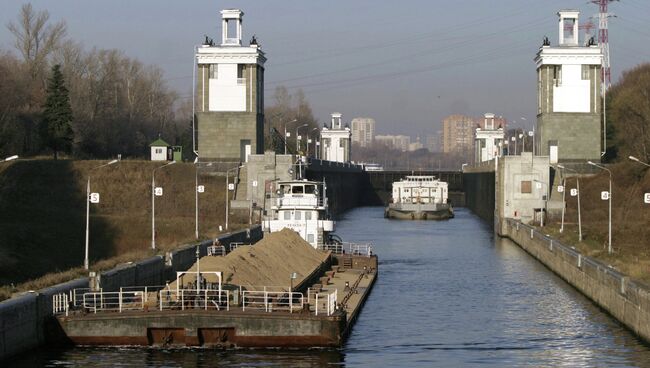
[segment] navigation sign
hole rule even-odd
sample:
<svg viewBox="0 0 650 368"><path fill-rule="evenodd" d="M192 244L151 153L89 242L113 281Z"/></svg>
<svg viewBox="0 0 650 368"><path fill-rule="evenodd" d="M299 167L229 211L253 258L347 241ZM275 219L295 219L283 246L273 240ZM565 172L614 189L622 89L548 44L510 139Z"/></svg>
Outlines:
<svg viewBox="0 0 650 368"><path fill-rule="evenodd" d="M529 131L528 134L531 138L534 134L534 132L533 131Z"/></svg>
<svg viewBox="0 0 650 368"><path fill-rule="evenodd" d="M100 201L100 194L98 193L91 193L89 199L91 203L99 203Z"/></svg>
<svg viewBox="0 0 650 368"><path fill-rule="evenodd" d="M542 183L538 182L536 182L536 188L538 189L542 189Z"/></svg>
<svg viewBox="0 0 650 368"><path fill-rule="evenodd" d="M228 190L232 191L236 188L235 187L234 183L229 183L228 186Z"/></svg>
<svg viewBox="0 0 650 368"><path fill-rule="evenodd" d="M650 204L650 193L645 193L644 196L644 203L649 204Z"/></svg>
<svg viewBox="0 0 650 368"><path fill-rule="evenodd" d="M574 197L578 195L578 190L576 188L572 188L570 191L570 195Z"/></svg>
<svg viewBox="0 0 650 368"><path fill-rule="evenodd" d="M557 191L561 193L564 192L564 186L560 185L557 187Z"/></svg>
<svg viewBox="0 0 650 368"><path fill-rule="evenodd" d="M163 194L163 188L161 187L156 187L154 190L155 197L156 196L162 196Z"/></svg>
<svg viewBox="0 0 650 368"><path fill-rule="evenodd" d="M601 199L604 200L609 200L610 196L608 191L602 191L601 194Z"/></svg>
<svg viewBox="0 0 650 368"><path fill-rule="evenodd" d="M199 193L203 193L205 192L205 188L204 185L198 185L197 188L197 192Z"/></svg>
<svg viewBox="0 0 650 368"><path fill-rule="evenodd" d="M257 187L258 185L258 181L256 180L255 179L252 183L253 188L254 187Z"/></svg>
<svg viewBox="0 0 650 368"><path fill-rule="evenodd" d="M516 139L517 138L513 136L512 138L511 136L511 141L513 141L513 143Z"/></svg>

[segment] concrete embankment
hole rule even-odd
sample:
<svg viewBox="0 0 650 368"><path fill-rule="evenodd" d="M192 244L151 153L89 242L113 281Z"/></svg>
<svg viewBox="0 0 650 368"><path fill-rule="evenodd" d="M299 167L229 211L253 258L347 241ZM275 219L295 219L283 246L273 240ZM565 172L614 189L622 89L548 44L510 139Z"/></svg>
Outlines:
<svg viewBox="0 0 650 368"><path fill-rule="evenodd" d="M74 289L89 287L89 278L85 277L16 297L0 302L0 360L37 347L48 341L53 311L52 298L55 294L68 293ZM145 285L159 285L164 284L165 280L175 278L175 271L186 270L196 261L196 246L200 245L201 255L207 255L207 247L213 244L211 240L196 244L189 244L175 251L169 252L166 257L158 256L141 261L122 265L114 269L99 274L99 283L104 291L114 291L126 286ZM254 243L262 238L261 227L257 226L251 229L223 235L217 239L227 247L232 242Z"/></svg>
<svg viewBox="0 0 650 368"><path fill-rule="evenodd" d="M492 224L494 218L495 202L495 176L494 165L485 164L480 166L470 167L466 167L463 173L463 190L465 194L465 206L470 209L482 219Z"/></svg>
<svg viewBox="0 0 650 368"><path fill-rule="evenodd" d="M547 267L581 292L647 342L650 342L650 289L646 286L632 281L628 277L593 259L584 256L574 249L566 246L530 227L514 220L506 219L501 227L503 233L498 235L508 237Z"/></svg>

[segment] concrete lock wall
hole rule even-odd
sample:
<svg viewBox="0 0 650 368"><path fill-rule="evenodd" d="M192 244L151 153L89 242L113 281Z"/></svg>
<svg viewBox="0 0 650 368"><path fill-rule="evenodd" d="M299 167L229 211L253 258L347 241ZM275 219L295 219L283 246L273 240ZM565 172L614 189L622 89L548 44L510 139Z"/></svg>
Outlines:
<svg viewBox="0 0 650 368"><path fill-rule="evenodd" d="M528 226L514 220L506 219L502 227L505 236L512 240L547 267L581 292L644 340L650 343L650 290L643 286L632 281L628 277L597 261L581 254L573 248L568 247Z"/></svg>
<svg viewBox="0 0 650 368"><path fill-rule="evenodd" d="M328 161L314 159L310 159L306 174L307 179L317 181L325 181L327 188L327 195L329 203L329 209L332 214L337 215L342 213L349 209L362 205L364 200L361 194L368 191L371 186L368 175L360 166L353 164Z"/></svg>
<svg viewBox="0 0 650 368"><path fill-rule="evenodd" d="M33 292L26 293L21 296L0 302L0 360L37 347L47 341L48 324L53 313L53 307L52 302L53 296L62 293L68 293L74 289L89 287L89 279L85 277ZM167 265L163 256L155 256L141 261L124 264L100 274L100 287L105 291L118 291L120 287L133 286L148 286L163 285L166 280L175 278L175 272L187 270L196 260L196 244L189 244L183 248L168 254ZM263 234L260 226L255 226L251 228L223 235L217 238L228 250L230 242L241 242L247 244L255 243L262 238ZM198 243L202 257L206 255L208 246L212 245L212 239Z"/></svg>
<svg viewBox="0 0 650 368"><path fill-rule="evenodd" d="M495 171L486 170L473 172L463 172L463 189L465 193L465 206L470 209L482 219L490 223L494 220L495 200Z"/></svg>

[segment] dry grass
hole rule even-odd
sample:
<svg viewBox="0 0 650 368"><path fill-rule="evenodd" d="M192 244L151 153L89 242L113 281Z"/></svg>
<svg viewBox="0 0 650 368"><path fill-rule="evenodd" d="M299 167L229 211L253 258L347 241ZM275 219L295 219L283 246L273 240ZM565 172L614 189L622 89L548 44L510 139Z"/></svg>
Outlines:
<svg viewBox="0 0 650 368"><path fill-rule="evenodd" d="M608 202L600 200L600 192L608 189L609 175L605 172L590 178L581 178L581 211L583 235L583 242L578 242L577 199L567 196L567 207L564 232L559 233L560 221L554 221L543 230L567 244L574 246L585 254L611 265L631 277L650 284L650 204L643 204L643 193L650 193L650 170L637 164L624 162L610 167L613 173L612 196L612 240L613 254L608 254ZM575 187L575 180L568 180L568 189Z"/></svg>
<svg viewBox="0 0 650 368"><path fill-rule="evenodd" d="M148 161L126 161L96 170L91 169L107 161L25 160L0 165L0 285L21 284L20 290L34 289L79 276L84 254L86 209L85 205L86 179L91 171L91 192L100 192L101 202L91 207L90 230L90 260L98 267L104 267L103 259L109 266L149 254L151 242L151 171L161 164ZM156 215L157 245L164 250L195 240L194 165L179 163L156 172L156 185L164 187L164 197L156 197ZM200 238L211 238L217 236L219 225L224 225L225 177L202 174L199 182L207 187L199 201ZM231 218L231 229L243 228L242 219Z"/></svg>

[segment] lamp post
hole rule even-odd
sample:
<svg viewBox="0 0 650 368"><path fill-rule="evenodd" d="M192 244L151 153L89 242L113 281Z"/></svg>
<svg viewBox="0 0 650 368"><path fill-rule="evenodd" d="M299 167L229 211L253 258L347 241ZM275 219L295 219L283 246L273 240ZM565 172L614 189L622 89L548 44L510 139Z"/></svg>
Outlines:
<svg viewBox="0 0 650 368"><path fill-rule="evenodd" d="M195 167L195 237L198 241L199 237L199 193L204 192L199 190L198 178L198 174L200 167L199 168L198 155L194 161ZM206 168L212 166L212 162L210 162L205 165Z"/></svg>
<svg viewBox="0 0 650 368"><path fill-rule="evenodd" d="M91 168L91 169L88 175L87 182L86 205L87 203L86 214L86 220L85 243L84 269L87 270L89 269L89 211L91 200L90 186L91 172L102 167L114 164L118 162L118 160L113 160L105 164Z"/></svg>
<svg viewBox="0 0 650 368"><path fill-rule="evenodd" d="M313 140L309 139L309 135L314 132L317 131L319 131L319 128L317 127L315 128L313 128L308 135L308 140L307 153L309 150L309 143ZM316 148L316 144L315 144L317 140L318 139L314 139L313 142L314 142L314 146L315 156L316 156L317 149Z"/></svg>
<svg viewBox="0 0 650 368"><path fill-rule="evenodd" d="M155 199L156 195L155 190L156 189L155 184L155 174L156 170L157 170L176 163L176 161L172 161L164 165L157 167L152 170L151 195L152 205L152 232L151 237L152 235L151 243L152 249L156 250L155 235Z"/></svg>
<svg viewBox="0 0 650 368"><path fill-rule="evenodd" d="M300 150L300 138L298 135L299 129L303 128L308 126L308 124L304 123L306 124L301 125L296 128L296 153L298 154Z"/></svg>
<svg viewBox="0 0 650 368"><path fill-rule="evenodd" d="M647 163L642 161L637 158L633 156L629 156L628 158L633 161L637 162L648 167L650 167L650 164Z"/></svg>
<svg viewBox="0 0 650 368"><path fill-rule="evenodd" d="M236 167L234 167L226 170L226 190L225 203L226 201L225 209L226 213L225 214L225 229L228 230L229 218L229 172L233 170L237 170L245 165L239 165Z"/></svg>
<svg viewBox="0 0 650 368"><path fill-rule="evenodd" d="M545 182L538 180L534 180L534 182L541 184L546 186L546 197L544 203L545 201L544 212L542 213L541 220L541 227L544 227L544 218L547 211L547 206L549 195L549 185Z"/></svg>
<svg viewBox="0 0 650 368"><path fill-rule="evenodd" d="M297 121L297 119L293 119L293 120L284 123L284 153L286 156L287 152L287 141L288 135L287 128L287 124L289 124Z"/></svg>
<svg viewBox="0 0 650 368"><path fill-rule="evenodd" d="M611 209L612 199L612 172L605 167L597 164L591 161L586 162L591 165L599 168L608 172L609 174L609 191L607 199L608 201L608 210L609 214L608 225L608 253L611 254L612 252L612 213Z"/></svg>
<svg viewBox="0 0 650 368"><path fill-rule="evenodd" d="M578 216L579 241L582 242L581 220L581 215L580 194L579 179L578 172L572 169L570 169L558 164L557 167L563 170L568 170L575 173L576 175L576 188L577 200L578 212L577 210ZM563 220L564 218L564 211L563 213ZM566 179L563 179L563 183L564 181ZM564 195L563 197L563 202L564 200Z"/></svg>

